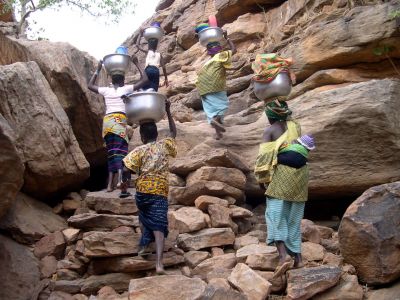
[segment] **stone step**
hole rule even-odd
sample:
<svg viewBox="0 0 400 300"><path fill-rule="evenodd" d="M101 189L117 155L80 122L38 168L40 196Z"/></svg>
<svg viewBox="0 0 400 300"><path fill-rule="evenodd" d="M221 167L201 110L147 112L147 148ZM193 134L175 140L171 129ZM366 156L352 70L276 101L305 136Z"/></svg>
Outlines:
<svg viewBox="0 0 400 300"><path fill-rule="evenodd" d="M93 231L91 232L84 233L83 237L83 241L85 248L84 255L88 257L111 257L123 255L128 255L138 253L139 249L140 234L136 233L134 234L127 232L111 232Z"/></svg>
<svg viewBox="0 0 400 300"><path fill-rule="evenodd" d="M208 228L192 233L188 233L180 234L178 238L178 246L186 251L191 250L198 250L206 248L222 246L227 245L233 245L235 239L235 235L231 228Z"/></svg>
<svg viewBox="0 0 400 300"><path fill-rule="evenodd" d="M88 193L85 198L85 201L88 207L98 213L114 214L123 215L127 215L136 214L138 211L134 197L135 191L134 189L127 190L133 195L126 198L119 198L120 190L115 190L111 192L102 191L92 192Z"/></svg>
<svg viewBox="0 0 400 300"><path fill-rule="evenodd" d="M131 216L121 215L107 214L86 213L82 214L75 215L69 218L68 221L69 226L76 228L85 230L98 231L102 230L109 231L118 227L123 226L139 227L139 221L138 216Z"/></svg>
<svg viewBox="0 0 400 300"><path fill-rule="evenodd" d="M116 273L109 273L111 274L98 275L94 275L84 279L68 280L61 280L54 282L53 290L58 291L65 292L71 294L75 294L82 293L87 295L91 295L96 294L99 289L105 286L109 286L118 292L122 292L126 291L129 285L130 280L144 276L140 273L136 274Z"/></svg>
<svg viewBox="0 0 400 300"><path fill-rule="evenodd" d="M100 259L96 259L92 261L89 268L94 274L115 273L131 273L135 272L148 270L155 269L156 256L154 253L143 258L138 256L128 257L117 257ZM165 267L177 265L183 263L184 259L183 255L180 255L173 252L168 252L163 254L163 262Z"/></svg>
<svg viewBox="0 0 400 300"><path fill-rule="evenodd" d="M92 231L84 233L83 238L84 248L84 255L87 257L113 257L127 255L137 254L139 250L139 243L141 234L128 232L114 232ZM168 251L175 246L178 232L172 230L165 241L164 251ZM154 245L151 245L151 250L154 250Z"/></svg>
<svg viewBox="0 0 400 300"><path fill-rule="evenodd" d="M156 276L138 279L131 279L129 286L129 299L148 299L168 300L177 299L199 299L205 290L206 288L206 283L198 278L191 278L181 275L165 275L161 276Z"/></svg>

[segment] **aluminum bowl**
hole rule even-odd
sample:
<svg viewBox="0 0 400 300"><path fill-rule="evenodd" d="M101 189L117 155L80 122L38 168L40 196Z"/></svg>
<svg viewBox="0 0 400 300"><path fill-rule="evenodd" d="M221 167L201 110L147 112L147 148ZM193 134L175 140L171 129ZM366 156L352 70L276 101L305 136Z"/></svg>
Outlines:
<svg viewBox="0 0 400 300"><path fill-rule="evenodd" d="M128 69L130 65L131 58L129 55L123 54L111 54L104 57L103 62L104 66L106 70L109 75L125 75L125 74Z"/></svg>
<svg viewBox="0 0 400 300"><path fill-rule="evenodd" d="M164 31L159 27L152 26L147 28L146 28L143 33L143 37L148 41L149 39L154 38L160 40L164 35Z"/></svg>
<svg viewBox="0 0 400 300"><path fill-rule="evenodd" d="M133 123L139 124L151 121L157 122L164 118L166 112L165 107L165 102L167 99L165 95L155 92L134 92L134 93L127 95L125 99L127 116L129 120Z"/></svg>
<svg viewBox="0 0 400 300"><path fill-rule="evenodd" d="M292 85L291 80L289 74L285 72L280 72L272 81L267 83L254 81L254 92L257 98L262 101L266 100L270 98L281 96L286 96L290 94Z"/></svg>
<svg viewBox="0 0 400 300"><path fill-rule="evenodd" d="M199 41L201 45L206 47L207 45L208 44L212 42L221 42L224 38L222 29L218 27L209 27L202 30L198 33Z"/></svg>

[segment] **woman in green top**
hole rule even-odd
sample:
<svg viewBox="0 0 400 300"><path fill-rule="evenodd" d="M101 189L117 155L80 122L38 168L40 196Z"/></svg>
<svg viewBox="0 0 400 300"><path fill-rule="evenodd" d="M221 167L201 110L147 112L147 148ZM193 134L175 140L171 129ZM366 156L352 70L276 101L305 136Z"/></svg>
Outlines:
<svg viewBox="0 0 400 300"><path fill-rule="evenodd" d="M222 132L226 131L223 125L223 117L228 107L229 102L226 91L226 69L231 68L232 55L236 53L236 49L231 40L227 37L227 33L224 31L224 36L228 43L230 50L223 51L222 46L218 43L211 43L207 45L207 52L212 58L206 62L202 68L198 72L198 76L196 84L198 90L202 101L204 112L206 113L209 124L216 130L216 139L222 138Z"/></svg>

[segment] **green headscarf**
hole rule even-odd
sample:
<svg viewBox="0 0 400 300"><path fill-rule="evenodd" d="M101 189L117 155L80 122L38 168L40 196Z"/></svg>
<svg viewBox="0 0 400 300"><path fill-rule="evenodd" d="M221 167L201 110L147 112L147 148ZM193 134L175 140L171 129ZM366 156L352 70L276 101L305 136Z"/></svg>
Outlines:
<svg viewBox="0 0 400 300"><path fill-rule="evenodd" d="M290 116L292 113L287 104L286 101L282 101L277 99L273 101L266 104L265 108L265 112L268 118L279 121L286 121Z"/></svg>

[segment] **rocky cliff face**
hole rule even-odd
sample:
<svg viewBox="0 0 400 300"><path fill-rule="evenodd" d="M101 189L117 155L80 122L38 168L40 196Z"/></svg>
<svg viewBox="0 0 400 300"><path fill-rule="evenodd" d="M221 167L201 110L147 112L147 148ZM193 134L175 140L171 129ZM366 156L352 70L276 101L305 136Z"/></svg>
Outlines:
<svg viewBox="0 0 400 300"><path fill-rule="evenodd" d="M399 117L397 110L399 91L398 70L394 66L400 57L400 48L395 46L399 41L400 33L396 20L391 17L391 12L396 11L399 5L394 2L359 5L342 1L308 1L290 0L283 3L279 1L204 1L167 1L161 3L158 11L146 24L154 20L160 21L167 34L159 47L167 57L167 70L171 85L165 92L172 99L176 118L182 122L179 126L179 138L186 147L181 147L180 156L186 156L186 149L195 149L192 153L207 155L208 148L227 148L242 155L251 170L256 156L261 135L267 124L260 105L252 93L250 64L256 53L275 51L286 57L293 57L297 82L292 91L289 104L305 132L315 134L318 146L311 159L311 170L310 195L312 199L346 197L355 197L371 186L400 179L399 160L396 154L400 145L397 127ZM211 139L211 131L205 122L200 100L195 88L196 71L206 59L205 51L197 42L193 28L200 22L207 19L210 14L215 14L221 26L238 47L238 53L234 57L235 70L228 75L228 94L231 102L226 121L229 127L224 139L218 142ZM255 180L249 171L247 196L260 195L259 191L249 184ZM126 41L132 54L135 50L136 33ZM390 47L391 51L377 55L385 45Z"/></svg>
<svg viewBox="0 0 400 300"><path fill-rule="evenodd" d="M291 299L393 299L398 290L399 268L399 244L397 215L399 186L400 175L400 73L400 37L399 22L392 13L400 10L399 2L323 0L162 0L155 14L144 25L159 20L167 33L159 47L167 61L167 70L171 86L160 90L171 99L174 117L178 120L178 158L171 163L169 220L171 233L166 243L165 264L169 268L167 276L153 277L154 257L137 258L137 247L140 231L137 208L132 198L121 200L114 194L82 191L59 197L79 188L90 175L90 167L106 166L100 127L105 106L102 99L87 91L86 83L96 64L93 58L67 44L14 39L12 23L0 23L0 190L2 197L0 201L0 265L9 266L0 270L0 299L89 299L128 299L265 299L268 295L285 294ZM310 198L316 201L329 199L337 203L344 198L356 198L368 189L348 210L338 232L307 220L302 222L303 248L306 269L293 270L278 279L272 275L278 261L275 248L265 245L265 205L250 207L245 202L264 197L251 172L262 134L267 124L262 105L253 94L250 65L256 53L274 52L293 57L297 83L291 92L289 104L304 131L315 136L318 149L311 156ZM195 87L196 71L206 59L205 51L197 42L193 27L213 13L239 49L234 58L234 68L228 75L229 112L226 118L227 133L221 141L214 140ZM359 285L358 280L369 285L395 284L369 294ZM125 41L131 53L135 53L136 32ZM136 130L129 146L134 147L140 143ZM159 124L161 135L167 130L167 123L163 120ZM53 200L53 210L40 200ZM138 75L132 72L128 77L132 81Z"/></svg>

